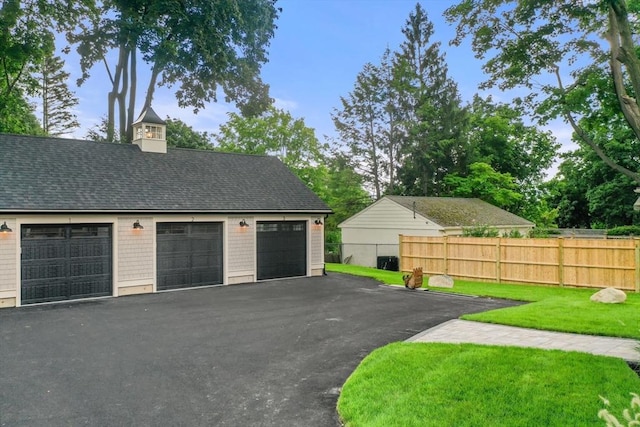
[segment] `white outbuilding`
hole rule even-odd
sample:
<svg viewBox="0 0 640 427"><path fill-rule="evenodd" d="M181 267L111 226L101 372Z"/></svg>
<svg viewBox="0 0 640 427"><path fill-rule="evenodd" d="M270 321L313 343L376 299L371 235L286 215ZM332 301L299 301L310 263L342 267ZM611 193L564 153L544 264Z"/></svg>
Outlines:
<svg viewBox="0 0 640 427"><path fill-rule="evenodd" d="M516 231L524 235L534 227L534 223L476 198L424 197L396 196L386 196L338 225L342 233L342 261L349 264L391 269L397 265L399 235L424 236L461 236L466 228L485 226L497 230L501 235Z"/></svg>

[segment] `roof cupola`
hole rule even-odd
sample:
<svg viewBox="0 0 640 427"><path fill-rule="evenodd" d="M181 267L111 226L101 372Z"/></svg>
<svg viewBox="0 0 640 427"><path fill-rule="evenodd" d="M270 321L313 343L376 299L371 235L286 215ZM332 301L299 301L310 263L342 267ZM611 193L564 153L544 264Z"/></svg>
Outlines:
<svg viewBox="0 0 640 427"><path fill-rule="evenodd" d="M163 153L167 153L166 130L166 122L159 117L150 106L142 112L137 120L132 124L133 128L133 143L139 146L142 151L146 152Z"/></svg>

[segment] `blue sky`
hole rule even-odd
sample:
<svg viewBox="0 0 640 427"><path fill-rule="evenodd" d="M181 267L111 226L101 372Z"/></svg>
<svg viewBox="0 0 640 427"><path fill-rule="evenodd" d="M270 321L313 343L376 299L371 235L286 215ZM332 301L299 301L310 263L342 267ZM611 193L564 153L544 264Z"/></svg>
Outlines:
<svg viewBox="0 0 640 427"><path fill-rule="evenodd" d="M276 106L290 111L293 116L303 118L307 126L314 128L319 139L335 136L331 115L332 109L340 107L340 96L346 96L352 90L357 74L367 62L378 63L385 49L396 50L403 39L401 30L416 4L416 0L281 0L276 4L284 10L277 22L278 27L269 49L269 62L263 66L262 79L271 85L271 95L276 101ZM424 0L420 1L434 25L435 33L431 41L441 41L441 51L445 52L450 76L457 82L464 101L469 101L478 90L477 85L485 79L481 69L481 62L473 57L469 40L459 47L448 46L456 30L441 17L445 9L458 2L447 0ZM156 112L162 117L180 118L197 130L215 132L219 125L226 121L228 112L233 111L233 106L221 102L209 104L195 116L190 109L180 109L170 89L160 88L156 93L153 105ZM106 112L107 85L101 82L105 79L104 66L98 65L92 71L92 77L75 92L80 99L78 114L82 127L73 136L82 137ZM567 141L567 128L561 123L557 123L551 128L560 141ZM77 61L70 57L67 67L72 73L72 81L77 77ZM139 87L146 88L148 72L143 69L139 78ZM492 92L494 99L507 102L511 99L507 94ZM139 106L145 97L141 92L137 97Z"/></svg>

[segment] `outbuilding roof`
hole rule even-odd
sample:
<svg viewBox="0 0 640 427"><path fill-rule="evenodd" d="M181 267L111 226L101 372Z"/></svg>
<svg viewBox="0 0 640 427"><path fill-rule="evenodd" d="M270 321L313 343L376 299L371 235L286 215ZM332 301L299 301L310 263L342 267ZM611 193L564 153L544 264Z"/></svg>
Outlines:
<svg viewBox="0 0 640 427"><path fill-rule="evenodd" d="M430 197L392 196L385 197L413 211L415 205L415 212L443 227L501 226L535 226L532 222L481 200L476 198Z"/></svg>
<svg viewBox="0 0 640 427"><path fill-rule="evenodd" d="M191 149L169 148L166 154L142 152L137 145L106 143L57 138L0 134L0 212L100 212L104 211L167 212L243 212L331 213L330 208L317 196L276 157L225 153Z"/></svg>

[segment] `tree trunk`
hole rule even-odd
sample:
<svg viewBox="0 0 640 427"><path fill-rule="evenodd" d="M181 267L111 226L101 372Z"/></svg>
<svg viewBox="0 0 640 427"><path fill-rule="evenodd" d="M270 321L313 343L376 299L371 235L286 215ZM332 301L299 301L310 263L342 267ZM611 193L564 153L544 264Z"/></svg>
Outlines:
<svg viewBox="0 0 640 427"><path fill-rule="evenodd" d="M634 50L628 52L629 48L633 49L633 42L630 38L630 32L625 8L621 5L614 6L610 3L609 10L609 32L608 37L610 45L610 65L617 97L623 113L627 121L638 139L640 139L640 110L636 100L628 95L624 83L624 73L622 67L623 63L631 80L636 96L640 93L640 68L637 57ZM631 47L627 46L631 43Z"/></svg>
<svg viewBox="0 0 640 427"><path fill-rule="evenodd" d="M130 50L128 46L124 48L122 70L122 84L120 90L116 96L118 101L119 129L119 138L120 142L131 142L126 140L127 130L126 100L127 95L129 92L129 60Z"/></svg>
<svg viewBox="0 0 640 427"><path fill-rule="evenodd" d="M45 59L41 69L42 71L42 93L41 93L43 105L42 106L43 109L42 114L42 127L45 134L49 135L49 120L48 116L49 110L48 82L47 69L47 59Z"/></svg>
<svg viewBox="0 0 640 427"><path fill-rule="evenodd" d="M119 49L119 57L116 65L115 72L111 81L112 85L112 89L108 94L107 132L106 138L108 142L115 142L115 104L118 97L122 74L123 64L125 61L126 50L124 44L122 44Z"/></svg>
<svg viewBox="0 0 640 427"><path fill-rule="evenodd" d="M126 136L126 142L131 143L133 139L133 129L132 124L134 120L135 114L135 105L137 85L137 67L136 48L132 48L130 54L130 74L131 80L129 101L127 113Z"/></svg>
<svg viewBox="0 0 640 427"><path fill-rule="evenodd" d="M160 67L156 61L153 67L151 76L147 90L146 96L145 98L145 102L143 106L143 111L151 106L157 82L157 78L159 77L160 71Z"/></svg>

